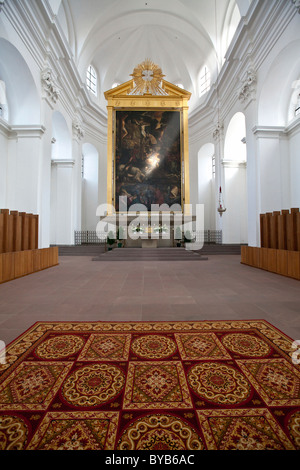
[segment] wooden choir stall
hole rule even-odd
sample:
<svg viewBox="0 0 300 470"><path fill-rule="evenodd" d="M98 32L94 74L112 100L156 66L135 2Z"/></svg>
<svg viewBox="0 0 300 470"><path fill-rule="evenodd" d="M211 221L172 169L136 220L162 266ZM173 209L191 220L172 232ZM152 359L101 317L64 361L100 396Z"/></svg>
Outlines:
<svg viewBox="0 0 300 470"><path fill-rule="evenodd" d="M38 249L38 237L39 219L38 215L15 211L11 211L3 208L0 212L0 283L2 283L49 268L58 264L58 248L54 247Z"/></svg>
<svg viewBox="0 0 300 470"><path fill-rule="evenodd" d="M277 211L260 215L260 229L261 247L255 247L243 246L241 262L244 264L255 267L299 280L300 280L300 215L299 208L294 208L287 210Z"/></svg>

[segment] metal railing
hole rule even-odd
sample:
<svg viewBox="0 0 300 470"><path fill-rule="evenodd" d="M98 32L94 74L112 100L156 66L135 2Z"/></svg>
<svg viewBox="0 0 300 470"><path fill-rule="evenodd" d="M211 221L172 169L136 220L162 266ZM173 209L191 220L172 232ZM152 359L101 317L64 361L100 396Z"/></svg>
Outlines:
<svg viewBox="0 0 300 470"><path fill-rule="evenodd" d="M75 231L74 241L76 246L81 245L103 245L106 243L107 237L107 233L103 232L89 231Z"/></svg>
<svg viewBox="0 0 300 470"><path fill-rule="evenodd" d="M105 245L107 238L107 232L85 231L75 231L75 245ZM214 244L221 245L223 240L222 235L222 230L205 230L203 231L199 231L195 232L197 242L204 242L204 244Z"/></svg>
<svg viewBox="0 0 300 470"><path fill-rule="evenodd" d="M199 231L195 232L196 236L196 241L199 242L204 242L204 244L216 244L221 245L223 241L222 232L221 230L205 230L203 231Z"/></svg>

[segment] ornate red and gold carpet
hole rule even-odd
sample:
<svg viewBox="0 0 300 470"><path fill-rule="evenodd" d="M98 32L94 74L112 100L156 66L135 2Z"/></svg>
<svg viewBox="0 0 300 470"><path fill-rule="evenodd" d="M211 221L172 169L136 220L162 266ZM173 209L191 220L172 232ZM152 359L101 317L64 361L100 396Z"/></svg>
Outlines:
<svg viewBox="0 0 300 470"><path fill-rule="evenodd" d="M120 323L96 322L37 323L7 348L5 364L0 365L0 450L148 450L195 451L207 449L216 450L287 450L300 449L300 370L294 359L293 341L266 321L206 321L202 322L129 322Z"/></svg>

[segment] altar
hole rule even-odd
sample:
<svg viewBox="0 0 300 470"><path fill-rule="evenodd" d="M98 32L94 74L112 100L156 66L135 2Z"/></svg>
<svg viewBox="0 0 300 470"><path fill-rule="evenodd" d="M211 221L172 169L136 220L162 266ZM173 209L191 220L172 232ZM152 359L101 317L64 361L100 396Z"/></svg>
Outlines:
<svg viewBox="0 0 300 470"><path fill-rule="evenodd" d="M130 247L155 248L177 246L175 232L177 227L176 214L185 214L190 201L189 155L188 142L188 103L191 93L165 80L161 68L147 59L133 70L132 79L104 93L107 102L108 120L107 165L107 197L108 215L115 219L109 227L115 234L121 226L126 235L123 245ZM137 216L143 218L142 222L135 223L133 219Z"/></svg>

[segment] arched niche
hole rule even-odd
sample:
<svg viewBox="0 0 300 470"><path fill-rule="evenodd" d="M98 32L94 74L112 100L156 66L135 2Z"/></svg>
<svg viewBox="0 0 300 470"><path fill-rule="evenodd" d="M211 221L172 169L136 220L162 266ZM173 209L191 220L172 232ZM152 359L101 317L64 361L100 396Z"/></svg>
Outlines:
<svg viewBox="0 0 300 470"><path fill-rule="evenodd" d="M227 210L223 217L223 243L228 244L242 244L247 243L248 237L248 206L247 183L247 170L246 161L247 163L246 136L246 123L244 113L238 112L231 118L225 135L224 152L224 159L222 163L224 184L222 189L224 197L224 204Z"/></svg>
<svg viewBox="0 0 300 470"><path fill-rule="evenodd" d="M264 83L259 96L258 113L258 121L260 125L273 126L286 126L288 123L290 102L293 91L293 83L298 80L300 73L300 57L299 53L300 47L300 41L298 40L290 43L277 55L270 67L264 80Z"/></svg>
<svg viewBox="0 0 300 470"><path fill-rule="evenodd" d="M245 139L246 137L246 128L245 115L241 112L237 112L231 119L226 132L225 142L224 149L224 160L229 161L246 162L247 158L246 143Z"/></svg>
<svg viewBox="0 0 300 470"><path fill-rule="evenodd" d="M214 229L215 221L214 213L215 205L215 201L214 190L215 186L214 175L214 165L215 147L213 143L208 143L203 145L200 149L198 153L198 204L204 204L204 225L205 229Z"/></svg>
<svg viewBox="0 0 300 470"><path fill-rule="evenodd" d="M32 74L25 60L17 48L4 38L0 38L0 79L5 83L7 103L7 113L6 117L10 125L21 125L36 124L40 123L40 103L39 94Z"/></svg>
<svg viewBox="0 0 300 470"><path fill-rule="evenodd" d="M96 226L99 220L96 216L96 211L99 204L98 190L99 190L98 178L99 166L99 154L95 146L89 143L85 143L82 147L82 219L82 230L96 231Z"/></svg>
<svg viewBox="0 0 300 470"><path fill-rule="evenodd" d="M71 134L68 127L67 123L63 115L58 111L54 111L52 118L52 149L51 156L52 160L72 159L72 143Z"/></svg>

